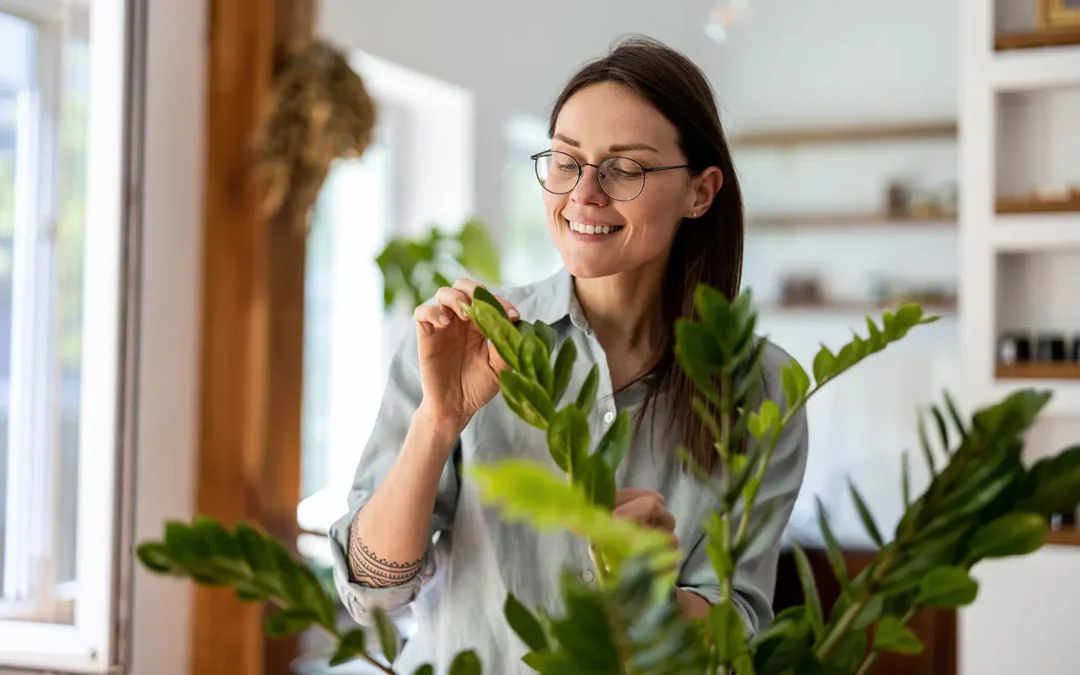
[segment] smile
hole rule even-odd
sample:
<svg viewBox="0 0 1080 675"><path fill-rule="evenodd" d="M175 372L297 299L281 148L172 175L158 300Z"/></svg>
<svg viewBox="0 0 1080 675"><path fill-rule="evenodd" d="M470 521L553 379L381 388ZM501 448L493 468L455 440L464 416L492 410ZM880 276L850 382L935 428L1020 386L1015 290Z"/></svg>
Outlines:
<svg viewBox="0 0 1080 675"><path fill-rule="evenodd" d="M622 230L624 226L618 225L601 225L587 224L579 222L566 220L567 227L576 234L595 239L612 235Z"/></svg>

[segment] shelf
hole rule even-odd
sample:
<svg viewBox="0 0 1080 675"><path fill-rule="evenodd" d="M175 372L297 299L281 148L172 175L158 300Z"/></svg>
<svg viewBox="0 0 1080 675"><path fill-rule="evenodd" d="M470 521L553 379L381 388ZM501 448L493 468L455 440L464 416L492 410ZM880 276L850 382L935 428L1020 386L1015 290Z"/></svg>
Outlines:
<svg viewBox="0 0 1080 675"><path fill-rule="evenodd" d="M1048 545L1080 546L1080 529L1071 528L1063 528L1049 531L1044 542Z"/></svg>
<svg viewBox="0 0 1080 675"><path fill-rule="evenodd" d="M801 227L916 227L935 226L956 227L956 217L921 218L892 217L884 213L868 212L869 213L799 214L767 215L747 217L748 230Z"/></svg>
<svg viewBox="0 0 1080 675"><path fill-rule="evenodd" d="M1066 213L1071 212L1080 213L1080 198L1076 198L1057 200L1039 200L1023 197L1018 198L997 198L995 207L998 214Z"/></svg>
<svg viewBox="0 0 1080 675"><path fill-rule="evenodd" d="M1058 46L1037 49L1015 50L996 52L991 65L990 82L998 92L1017 91L1066 86L1080 84L1080 46Z"/></svg>
<svg viewBox="0 0 1080 675"><path fill-rule="evenodd" d="M1080 248L1080 214L1058 214L1020 215L1012 215L1000 218L991 229L991 240L995 249L999 252L1018 252L1057 251Z"/></svg>
<svg viewBox="0 0 1080 675"><path fill-rule="evenodd" d="M995 375L999 380L1010 379L1026 379L1031 380L1042 379L1065 380L1080 380L1080 363L1027 362L1012 364L996 364Z"/></svg>
<svg viewBox="0 0 1080 675"><path fill-rule="evenodd" d="M999 51L1080 45L1080 31L1056 32L1043 32L1000 33L995 36L994 49Z"/></svg>
<svg viewBox="0 0 1080 675"><path fill-rule="evenodd" d="M895 141L906 141L945 138L957 138L957 123L953 120L948 121L872 126L828 127L762 131L733 136L730 141L733 148L739 148L820 144L865 143Z"/></svg>
<svg viewBox="0 0 1080 675"><path fill-rule="evenodd" d="M819 303L803 303L789 304L780 302L764 303L758 307L761 312L777 313L790 312L814 312L853 313L878 316L885 310L893 311L907 301L901 300L880 303L867 300L835 300ZM920 303L927 314L944 314L955 313L957 308L956 302Z"/></svg>

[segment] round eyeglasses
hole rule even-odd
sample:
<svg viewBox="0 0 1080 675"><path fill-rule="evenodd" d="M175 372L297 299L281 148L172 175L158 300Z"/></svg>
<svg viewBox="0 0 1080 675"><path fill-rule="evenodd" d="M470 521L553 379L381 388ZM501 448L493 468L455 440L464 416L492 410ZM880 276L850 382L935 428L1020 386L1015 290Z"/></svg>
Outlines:
<svg viewBox="0 0 1080 675"><path fill-rule="evenodd" d="M579 162L572 156L566 153L550 150L531 156L536 164L536 175L543 188L549 192L560 195L569 193L576 187L582 176L584 167L590 166L596 169L596 175L599 186L610 198L619 201L630 201L638 197L643 191L647 173L677 169L689 168L689 165L667 166L646 168L634 159L623 157L611 157L605 160L599 165Z"/></svg>

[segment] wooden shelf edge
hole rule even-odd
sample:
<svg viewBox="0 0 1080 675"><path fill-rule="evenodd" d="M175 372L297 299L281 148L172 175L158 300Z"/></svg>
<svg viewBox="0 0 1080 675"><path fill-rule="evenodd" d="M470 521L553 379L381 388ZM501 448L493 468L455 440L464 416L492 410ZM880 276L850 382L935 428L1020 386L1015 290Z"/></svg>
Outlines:
<svg viewBox="0 0 1080 675"><path fill-rule="evenodd" d="M778 302L762 303L758 308L763 312L805 311L838 312L848 312L868 314L878 314L887 310L891 311L908 301L882 302L851 300L835 300L818 303L789 303ZM954 313L957 309L957 302L934 303L924 302L920 303L925 312L932 314Z"/></svg>
<svg viewBox="0 0 1080 675"><path fill-rule="evenodd" d="M818 144L863 143L871 142L917 140L944 138L956 138L958 127L956 120L885 125L833 127L765 130L731 136L730 142L733 148L740 148Z"/></svg>
<svg viewBox="0 0 1080 675"><path fill-rule="evenodd" d="M1072 362L1057 363L1053 362L1027 362L1025 363L1007 364L997 363L995 370L995 377L1000 380L1018 379L1033 380L1041 379L1066 380L1080 380L1080 363Z"/></svg>
<svg viewBox="0 0 1080 675"><path fill-rule="evenodd" d="M883 227L934 226L955 226L958 218L954 215L943 215L939 217L922 218L908 217L898 217L876 212L866 213L804 214L766 214L746 217L747 229L806 227L856 227L860 226Z"/></svg>
<svg viewBox="0 0 1080 675"><path fill-rule="evenodd" d="M1043 201L1026 198L998 198L995 205L997 214L1051 213L1080 212L1080 198L1076 198L1061 200L1047 200Z"/></svg>
<svg viewBox="0 0 1080 675"><path fill-rule="evenodd" d="M1080 529L1073 527L1049 531L1045 540L1045 544L1049 545L1068 546L1076 546L1080 547Z"/></svg>
<svg viewBox="0 0 1080 675"><path fill-rule="evenodd" d="M1024 49L1031 49L1080 45L1080 30L1070 30L1058 32L1035 32L1001 33L996 34L994 42L995 51L1004 51Z"/></svg>

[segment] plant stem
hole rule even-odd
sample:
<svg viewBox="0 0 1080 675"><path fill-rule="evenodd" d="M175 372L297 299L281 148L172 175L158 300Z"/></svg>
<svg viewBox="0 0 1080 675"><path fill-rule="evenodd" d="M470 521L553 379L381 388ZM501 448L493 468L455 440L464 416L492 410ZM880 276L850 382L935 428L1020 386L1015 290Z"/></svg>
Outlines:
<svg viewBox="0 0 1080 675"><path fill-rule="evenodd" d="M861 598L850 605L833 628L827 632L814 654L819 661L823 661L827 659L839 644L869 601L870 596L867 592Z"/></svg>
<svg viewBox="0 0 1080 675"><path fill-rule="evenodd" d="M876 650L871 650L863 659L854 675L868 675L872 666L876 660L880 652Z"/></svg>
<svg viewBox="0 0 1080 675"><path fill-rule="evenodd" d="M379 670L386 675L399 675L391 667L383 665L373 657L365 650L360 655L362 659ZM336 643L340 643L342 636L336 627L326 625L319 622L315 624L332 637ZM271 597L267 600L272 604L283 610L292 608L287 601L276 597Z"/></svg>

